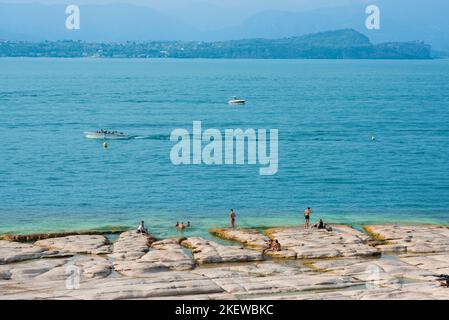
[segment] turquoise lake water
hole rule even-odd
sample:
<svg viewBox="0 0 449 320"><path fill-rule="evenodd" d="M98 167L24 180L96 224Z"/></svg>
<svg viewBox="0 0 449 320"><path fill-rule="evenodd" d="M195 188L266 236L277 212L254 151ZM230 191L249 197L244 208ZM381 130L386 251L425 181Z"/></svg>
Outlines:
<svg viewBox="0 0 449 320"><path fill-rule="evenodd" d="M228 209L235 208L239 226L267 226L302 223L302 212L307 205L314 210L313 220L321 217L330 222L356 223L393 222L449 223L449 60L421 61L238 60L203 60L7 59L0 60L0 233L13 232L21 233L85 229L112 226L136 226L144 218L152 233L158 236L177 234L171 226L177 221L192 221L194 227L185 234L205 235L209 227L227 225ZM279 172L273 176L259 176L259 165L209 166L205 165L175 166L170 162L170 151L174 143L169 140L171 130L178 128L192 129L193 120L201 120L204 128L262 128L279 130ZM83 131L100 128L125 131L139 138L125 141L110 141L108 150L102 149L101 142L84 138ZM233 95L248 99L245 106L229 106L226 101Z"/></svg>

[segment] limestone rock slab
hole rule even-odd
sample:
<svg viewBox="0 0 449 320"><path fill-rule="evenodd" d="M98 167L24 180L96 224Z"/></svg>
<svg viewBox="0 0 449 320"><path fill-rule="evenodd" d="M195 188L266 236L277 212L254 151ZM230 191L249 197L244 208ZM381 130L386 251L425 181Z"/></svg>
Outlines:
<svg viewBox="0 0 449 320"><path fill-rule="evenodd" d="M0 265L10 263L23 261L27 260L38 259L45 257L55 256L56 255L61 254L61 252L57 250L50 250L47 248L43 248L27 243L22 243L3 240L0 240Z"/></svg>
<svg viewBox="0 0 449 320"><path fill-rule="evenodd" d="M191 257L186 253L176 239L168 239L160 241L154 242L148 252L144 253L139 259L127 259L115 261L115 270L125 275L132 276L142 277L155 272L174 270L180 271L183 270L189 270L194 268L195 264Z"/></svg>
<svg viewBox="0 0 449 320"><path fill-rule="evenodd" d="M195 260L200 264L214 263L231 262L238 262L259 261L264 259L261 252L259 251L248 249L238 246L226 246L213 241L198 237L191 237L181 242L182 245L193 250L192 251Z"/></svg>
<svg viewBox="0 0 449 320"><path fill-rule="evenodd" d="M75 235L71 236L56 238L51 238L43 240L36 241L35 244L37 246L55 250L61 250L73 253L90 254L105 254L110 253L111 250L107 238L101 235Z"/></svg>
<svg viewBox="0 0 449 320"><path fill-rule="evenodd" d="M430 253L449 252L449 230L446 226L424 225L416 225L412 226L404 225L369 225L364 228L374 236L383 240L386 243L379 248L384 251L392 251L412 253Z"/></svg>
<svg viewBox="0 0 449 320"><path fill-rule="evenodd" d="M114 243L112 251L111 257L118 260L134 260L138 259L144 255L145 253L149 251L149 247L155 240L154 238L146 234L142 234L131 231L123 232Z"/></svg>
<svg viewBox="0 0 449 320"><path fill-rule="evenodd" d="M220 238L229 240L233 241L237 241L247 246L260 249L264 249L269 238L261 233L257 229L243 228L217 228L215 229L210 229L209 232L214 235Z"/></svg>
<svg viewBox="0 0 449 320"><path fill-rule="evenodd" d="M276 239L280 242L282 250L277 256L282 257L284 251L284 257L294 257L296 253L296 259L314 259L344 257L351 257L355 256L368 257L378 255L379 251L366 243L369 236L347 226L334 226L332 231L312 229L304 229L303 227L273 228L266 230L266 234L272 239Z"/></svg>

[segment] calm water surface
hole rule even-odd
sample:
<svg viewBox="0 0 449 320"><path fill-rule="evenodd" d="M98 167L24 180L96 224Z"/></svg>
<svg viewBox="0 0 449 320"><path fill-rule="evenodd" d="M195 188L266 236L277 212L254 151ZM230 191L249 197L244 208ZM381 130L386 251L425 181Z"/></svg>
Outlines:
<svg viewBox="0 0 449 320"><path fill-rule="evenodd" d="M205 235L208 227L226 225L228 212L231 207L236 209L240 226L257 226L300 223L305 205L315 210L314 218L322 217L329 221L364 223L379 222L416 222L449 223L449 60L421 61L214 60L0 59L0 232L33 232L136 225L143 218L156 235L165 236L177 233L171 227L177 220L192 221L194 228L187 233ZM173 143L168 138L174 128L192 129L192 120L201 120L204 128L275 128L279 130L279 170L276 176L259 176L259 166L174 166L168 157ZM82 132L99 128L125 131L139 138L125 141L111 141L107 150L101 148L101 142L85 139ZM234 95L244 97L249 102L243 107L227 106L227 100Z"/></svg>

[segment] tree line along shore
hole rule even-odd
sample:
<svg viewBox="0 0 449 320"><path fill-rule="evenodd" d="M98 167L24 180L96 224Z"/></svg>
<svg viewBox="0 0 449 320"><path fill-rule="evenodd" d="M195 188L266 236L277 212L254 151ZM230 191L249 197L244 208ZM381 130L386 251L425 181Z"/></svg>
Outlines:
<svg viewBox="0 0 449 320"><path fill-rule="evenodd" d="M121 43L105 42L88 42L71 40L35 42L0 40L0 57L36 57L79 58L85 57L98 58L199 58L222 59L432 59L431 46L420 41L373 44L368 37L353 29L345 29L280 39L247 39L227 41L208 42L200 41L143 41L139 42L131 41Z"/></svg>

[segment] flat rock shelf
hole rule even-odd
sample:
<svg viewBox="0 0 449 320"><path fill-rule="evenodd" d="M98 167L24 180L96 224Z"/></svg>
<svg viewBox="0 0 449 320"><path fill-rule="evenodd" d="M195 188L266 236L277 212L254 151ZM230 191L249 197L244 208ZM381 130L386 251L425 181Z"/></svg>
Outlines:
<svg viewBox="0 0 449 320"><path fill-rule="evenodd" d="M160 239L130 231L124 231L112 245L103 235L73 235L22 243L0 239L0 299L250 299L449 299L449 288L441 286L437 276L449 273L449 229L444 226L421 225L417 226L382 225L364 226L365 232L343 225L332 225L332 231L306 229L299 227L279 227L262 230L256 229L211 229L211 235L234 242L228 246L221 241L196 237ZM278 239L283 249L278 252L262 252L268 239Z"/></svg>

